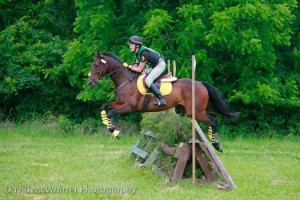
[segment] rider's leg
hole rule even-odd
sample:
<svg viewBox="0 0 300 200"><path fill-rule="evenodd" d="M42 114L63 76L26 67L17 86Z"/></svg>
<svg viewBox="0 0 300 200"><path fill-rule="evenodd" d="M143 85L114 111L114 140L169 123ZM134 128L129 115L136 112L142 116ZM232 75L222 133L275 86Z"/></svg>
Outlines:
<svg viewBox="0 0 300 200"><path fill-rule="evenodd" d="M159 90L153 82L156 78L157 78L164 72L165 68L166 65L164 61L162 61L158 63L159 64L155 66L148 75L145 81L149 89L153 92L157 99L157 102L155 102L155 105L159 106L163 106L167 104L166 103L161 94Z"/></svg>
<svg viewBox="0 0 300 200"><path fill-rule="evenodd" d="M149 88L154 94L156 96L157 100L154 104L158 106L165 106L166 104L166 102L163 98L159 90L155 84L153 83L152 82Z"/></svg>

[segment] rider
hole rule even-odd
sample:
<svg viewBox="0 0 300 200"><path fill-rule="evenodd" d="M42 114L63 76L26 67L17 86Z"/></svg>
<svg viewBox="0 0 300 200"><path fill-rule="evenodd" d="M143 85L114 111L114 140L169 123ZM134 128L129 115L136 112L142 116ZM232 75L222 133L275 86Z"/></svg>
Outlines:
<svg viewBox="0 0 300 200"><path fill-rule="evenodd" d="M159 106L165 106L166 102L163 98L160 92L160 91L154 83L153 83L155 79L156 79L164 72L166 65L165 61L163 59L160 54L153 50L144 46L141 37L137 36L133 36L129 38L128 42L131 52L132 52L136 54L136 63L132 65L126 66L130 69L137 72L142 72L147 64L152 68L152 69L146 78L145 82L148 87L154 94L156 96L157 100L154 105Z"/></svg>

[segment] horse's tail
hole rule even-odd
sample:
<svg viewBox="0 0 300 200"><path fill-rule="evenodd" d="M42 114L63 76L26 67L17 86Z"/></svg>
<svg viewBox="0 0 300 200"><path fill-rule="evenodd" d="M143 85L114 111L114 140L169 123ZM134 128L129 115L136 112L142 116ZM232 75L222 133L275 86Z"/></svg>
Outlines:
<svg viewBox="0 0 300 200"><path fill-rule="evenodd" d="M234 112L230 111L229 107L221 96L218 92L218 90L214 87L208 83L206 82L202 82L202 84L206 87L207 91L208 89L209 99L213 104L216 110L222 115L226 117L231 118L238 117L240 114L240 112Z"/></svg>

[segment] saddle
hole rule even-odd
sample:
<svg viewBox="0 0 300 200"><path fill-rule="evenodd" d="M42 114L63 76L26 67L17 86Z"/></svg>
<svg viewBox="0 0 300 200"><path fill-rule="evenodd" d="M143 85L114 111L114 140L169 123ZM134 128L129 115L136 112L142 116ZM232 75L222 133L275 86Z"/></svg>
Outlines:
<svg viewBox="0 0 300 200"><path fill-rule="evenodd" d="M164 75L162 75L156 79L153 83L159 88L162 95L163 96L169 95L172 91L172 82L176 81L177 79L177 77L173 77L171 73ZM151 95L154 94L150 91L145 83L145 78L148 76L145 74L143 74L139 76L137 80L137 87L139 92L143 95Z"/></svg>

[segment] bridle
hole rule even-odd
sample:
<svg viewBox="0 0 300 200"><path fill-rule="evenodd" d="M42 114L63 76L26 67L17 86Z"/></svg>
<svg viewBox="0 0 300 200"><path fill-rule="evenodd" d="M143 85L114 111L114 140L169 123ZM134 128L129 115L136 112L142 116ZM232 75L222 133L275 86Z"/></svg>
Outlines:
<svg viewBox="0 0 300 200"><path fill-rule="evenodd" d="M104 68L108 71L109 71L109 66L108 68L106 61L104 59L98 58L93 59L96 60L100 61L101 64L102 62L102 66L104 66ZM108 73L103 76L99 77L101 78L107 75L110 76L115 73L121 69L123 68L121 67L118 68L113 71ZM97 68L101 68L99 70L97 70L98 75L99 74L103 74L101 73L103 68L103 67L101 67L101 65L96 65L93 61L93 66Z"/></svg>
<svg viewBox="0 0 300 200"><path fill-rule="evenodd" d="M115 90L115 92L129 82L133 80L137 77L137 74L135 73L134 72L130 79L124 82L118 86ZM93 60L97 60L100 61L100 64L102 63L102 66L108 71L109 71L109 67L107 65L106 60L105 60L101 58L96 58ZM113 74L122 69L127 69L124 67L118 67L117 69L113 70L113 71L108 73L103 76L99 77L99 79L107 75L111 77ZM96 65L93 61L93 66L101 69L97 70L98 75L99 74L103 74L101 73L103 68L103 67L102 68L101 65Z"/></svg>

